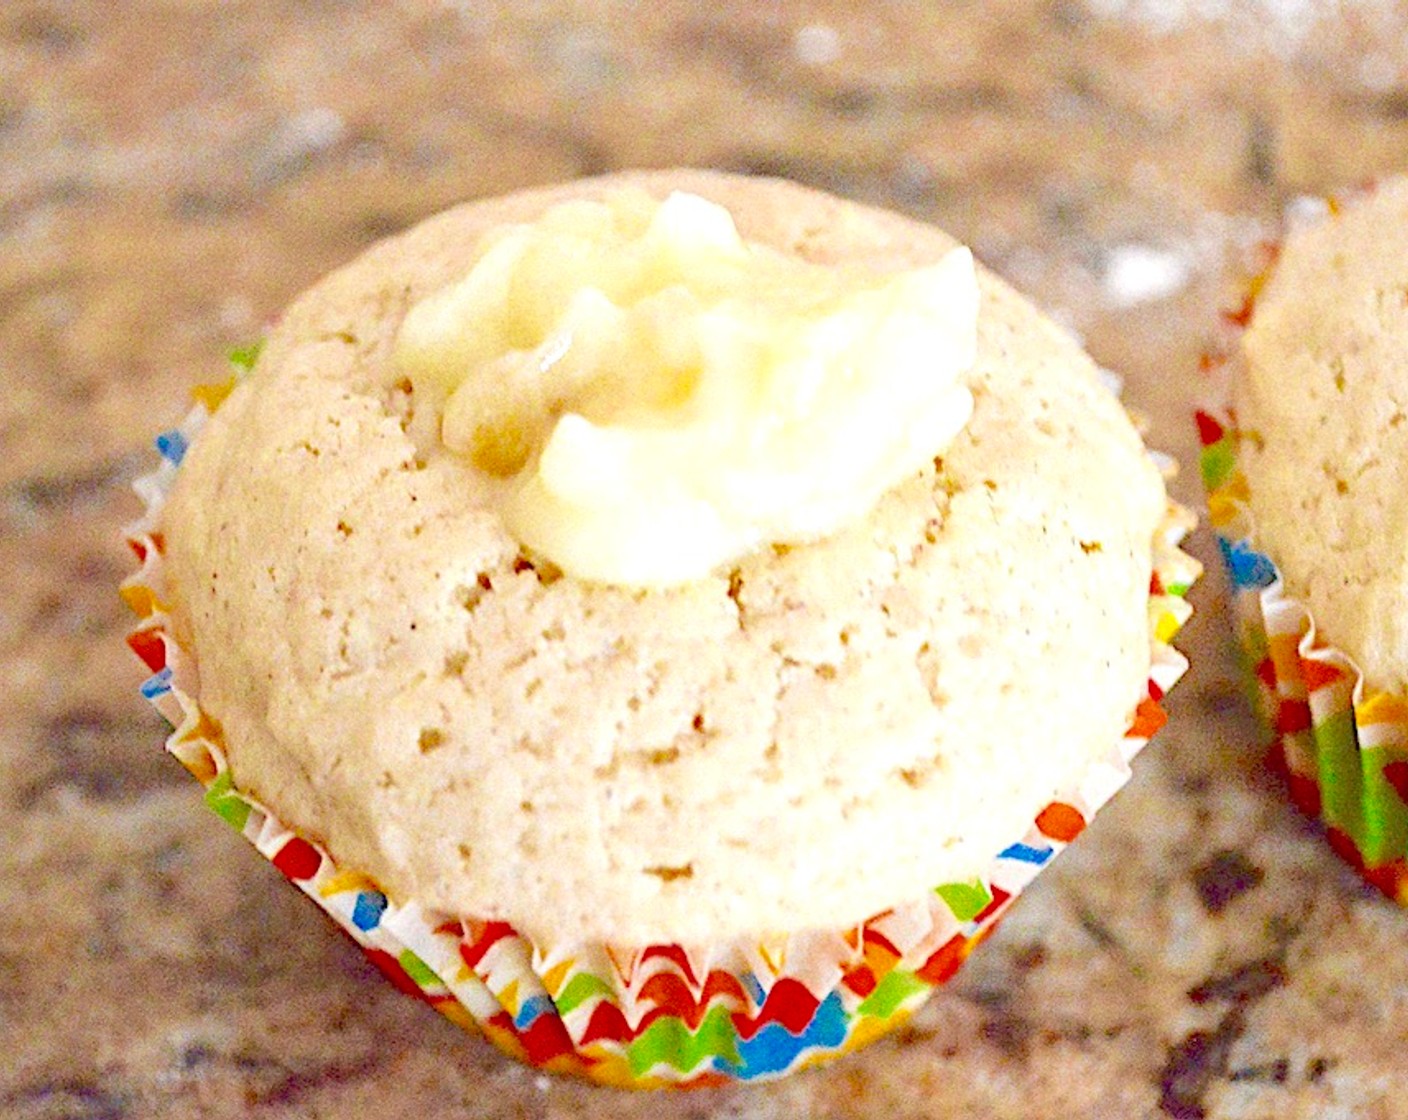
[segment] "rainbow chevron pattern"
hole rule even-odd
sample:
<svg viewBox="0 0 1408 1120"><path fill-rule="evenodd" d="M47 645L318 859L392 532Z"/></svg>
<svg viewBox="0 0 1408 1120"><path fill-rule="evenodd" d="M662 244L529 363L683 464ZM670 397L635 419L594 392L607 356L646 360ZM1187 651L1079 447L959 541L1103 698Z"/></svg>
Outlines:
<svg viewBox="0 0 1408 1120"><path fill-rule="evenodd" d="M1149 601L1154 654L1149 689L1125 738L1074 787L1044 809L1027 833L995 856L986 874L970 882L945 884L846 930L810 930L701 948L595 944L537 947L505 923L429 912L412 900L392 901L366 877L337 864L320 846L281 824L268 809L233 787L217 727L200 709L194 665L171 635L165 602L158 514L186 449L230 386L203 389L183 425L157 439L162 465L136 484L148 511L127 533L141 569L123 584L122 595L139 619L128 642L151 672L141 689L174 728L166 747L204 784L207 805L243 835L357 942L396 985L466 1028L475 1026L500 1049L537 1067L623 1087L693 1086L775 1077L858 1048L908 1017L993 928L1014 897L1082 831L1095 812L1129 778L1129 761L1166 718L1158 702L1186 668L1186 661L1168 643L1191 611L1183 597L1199 566L1176 547L1193 523L1186 511L1171 506L1158 545Z"/></svg>

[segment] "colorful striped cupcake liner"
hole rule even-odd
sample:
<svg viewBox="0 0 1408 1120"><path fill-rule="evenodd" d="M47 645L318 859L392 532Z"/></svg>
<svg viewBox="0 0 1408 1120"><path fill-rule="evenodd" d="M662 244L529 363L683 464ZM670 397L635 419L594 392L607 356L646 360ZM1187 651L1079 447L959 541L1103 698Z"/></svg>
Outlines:
<svg viewBox="0 0 1408 1120"><path fill-rule="evenodd" d="M1246 509L1247 486L1236 459L1240 435L1233 414L1202 411L1197 416L1202 443L1201 468L1208 495L1211 519L1232 585L1238 635L1253 681L1256 704L1273 737L1273 762L1286 775L1292 799L1306 813L1323 821L1331 845L1369 881L1402 904L1408 905L1408 699L1374 689L1348 655L1323 641L1307 606L1287 593L1274 562L1256 548Z"/></svg>
<svg viewBox="0 0 1408 1120"><path fill-rule="evenodd" d="M1400 903L1408 906L1408 698L1375 689L1348 654L1323 641L1308 607L1287 592L1274 561L1257 548L1247 481L1237 461L1243 435L1231 406L1221 405L1196 413L1201 447L1200 464L1212 524L1231 583L1238 636L1247 664L1255 703L1272 736L1273 764L1285 774L1293 801L1307 814L1323 822L1331 846L1373 885ZM1225 402L1237 338L1246 325L1275 258L1276 246L1266 247L1267 262L1250 284L1242 306L1227 315L1228 338L1204 360L1205 369L1222 383L1215 388ZM1331 216L1341 208L1333 199L1324 209Z"/></svg>
<svg viewBox="0 0 1408 1120"><path fill-rule="evenodd" d="M808 931L701 948L583 944L545 948L533 944L506 923L432 912L411 901L392 901L367 877L337 864L316 842L283 825L268 809L233 786L216 726L200 709L195 665L173 638L165 605L158 515L187 447L234 382L196 392L196 405L180 427L157 438L162 465L136 484L147 514L127 532L141 569L123 584L122 596L140 619L128 641L151 672L141 691L174 727L166 747L202 782L208 806L240 832L356 941L396 985L466 1028L475 1026L500 1049L535 1066L622 1087L695 1086L775 1077L858 1048L910 1016L933 988L951 977L1022 889L1081 832L1097 810L1130 777L1129 761L1166 718L1158 701L1186 669L1186 661L1168 643L1191 611L1183 595L1200 570L1177 546L1192 524L1192 515L1172 505L1159 538L1149 603L1154 637L1150 690L1125 738L1075 786L1040 812L1028 833L996 855L986 874L969 882L951 882L850 929Z"/></svg>

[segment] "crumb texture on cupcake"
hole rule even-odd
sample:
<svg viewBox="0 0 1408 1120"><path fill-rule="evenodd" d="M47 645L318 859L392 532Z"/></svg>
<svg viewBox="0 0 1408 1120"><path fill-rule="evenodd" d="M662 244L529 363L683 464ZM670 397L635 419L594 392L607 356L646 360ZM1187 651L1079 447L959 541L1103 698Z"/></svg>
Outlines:
<svg viewBox="0 0 1408 1120"><path fill-rule="evenodd" d="M199 664L202 706L221 724L235 781L393 895L457 914L506 919L539 942L711 943L740 934L843 926L981 870L1053 796L1121 738L1144 691L1150 660L1148 597L1153 536L1166 507L1161 481L1126 416L1078 345L1009 288L981 268L977 359L966 375L973 415L943 456L886 493L867 516L814 543L762 549L684 586L649 592L575 581L523 550L494 511L493 482L456 455L413 440L418 396L391 359L406 309L464 275L486 230L630 184L661 198L680 188L727 206L744 237L819 263L897 270L938 262L955 243L936 229L785 183L689 171L610 176L458 207L376 247L299 298L273 330L258 364L195 442L162 518L176 627Z"/></svg>
<svg viewBox="0 0 1408 1120"><path fill-rule="evenodd" d="M1408 689L1408 479L1408 179L1384 184L1323 221L1291 231L1257 300L1237 356L1235 398L1243 437L1239 458L1246 476L1256 545L1274 559L1290 592L1307 603L1324 638L1350 653L1376 687Z"/></svg>

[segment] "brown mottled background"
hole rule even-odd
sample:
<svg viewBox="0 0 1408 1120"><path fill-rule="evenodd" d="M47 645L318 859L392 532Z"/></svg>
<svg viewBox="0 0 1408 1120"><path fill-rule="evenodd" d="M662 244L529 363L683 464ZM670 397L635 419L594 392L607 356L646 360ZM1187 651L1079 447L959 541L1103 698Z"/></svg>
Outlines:
<svg viewBox="0 0 1408 1120"><path fill-rule="evenodd" d="M118 527L138 509L126 487L149 460L148 437L180 414L185 393L307 282L373 240L459 199L629 165L693 164L779 174L940 222L1085 337L1096 357L1123 373L1158 442L1191 462L1196 358L1236 254L1268 233L1288 200L1408 166L1408 5L1368 0L1074 0L805 2L569 0L357 3L334 0L5 0L0 18L0 758L0 1116L24 1118L380 1116L600 1117L1384 1117L1408 1115L1408 916L1357 885L1266 778L1227 649L1220 579L1206 580L1187 641L1197 665L1172 702L1174 723L1142 758L1130 789L1017 907L1001 932L904 1032L841 1064L764 1088L636 1098L548 1079L508 1062L379 981L350 944L200 804L189 778L158 749L163 730L134 694L141 673L120 642L126 622L113 588L127 568Z"/></svg>

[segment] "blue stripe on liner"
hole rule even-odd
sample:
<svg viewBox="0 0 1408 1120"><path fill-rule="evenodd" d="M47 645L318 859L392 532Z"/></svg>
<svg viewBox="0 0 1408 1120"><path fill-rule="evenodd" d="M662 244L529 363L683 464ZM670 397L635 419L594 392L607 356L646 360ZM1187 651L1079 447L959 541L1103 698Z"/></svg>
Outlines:
<svg viewBox="0 0 1408 1120"><path fill-rule="evenodd" d="M763 1026L752 1039L739 1038L737 1044L739 1059L737 1065L718 1056L714 1058L715 1068L729 1071L744 1081L788 1071L805 1052L812 1049L835 1050L846 1042L848 1031L848 1020L838 993L833 991L818 1007L814 1016L800 1035L792 1035L781 1023L771 1022Z"/></svg>
<svg viewBox="0 0 1408 1120"><path fill-rule="evenodd" d="M1277 571L1269 558L1251 548L1243 541L1229 541L1219 536L1218 543L1226 566L1235 585L1240 588L1262 588L1270 585L1277 579Z"/></svg>
<svg viewBox="0 0 1408 1120"><path fill-rule="evenodd" d="M158 435L155 440L155 444L162 457L176 465L180 464L188 448L188 441L179 429L172 429Z"/></svg>
<svg viewBox="0 0 1408 1120"><path fill-rule="evenodd" d="M514 1025L517 1030L524 1030L544 1014L554 1009L551 998L544 995L531 997L523 1002L517 1015L514 1020Z"/></svg>
<svg viewBox="0 0 1408 1120"><path fill-rule="evenodd" d="M145 699L150 700L171 691L172 669L167 666L143 682L140 688L141 694Z"/></svg>
<svg viewBox="0 0 1408 1120"><path fill-rule="evenodd" d="M382 915L387 907L387 901L384 895L375 891L363 891L358 894L351 917L353 924L362 931L369 931L376 928L380 923Z"/></svg>
<svg viewBox="0 0 1408 1120"><path fill-rule="evenodd" d="M1053 855L1053 850L1048 847L1035 847L1020 843L1016 843L999 853L999 858L1013 860L1040 866L1049 861Z"/></svg>

